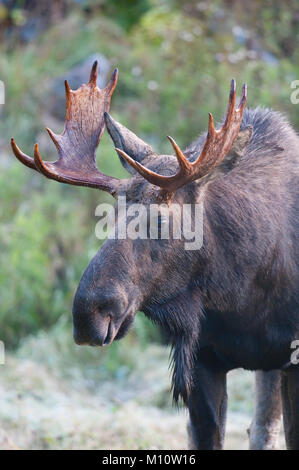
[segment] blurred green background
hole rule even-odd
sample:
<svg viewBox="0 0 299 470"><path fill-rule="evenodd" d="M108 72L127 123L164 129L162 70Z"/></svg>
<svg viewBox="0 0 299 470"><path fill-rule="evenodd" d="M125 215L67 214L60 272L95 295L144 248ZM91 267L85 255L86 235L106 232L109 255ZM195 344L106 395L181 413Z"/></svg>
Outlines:
<svg viewBox="0 0 299 470"><path fill-rule="evenodd" d="M94 212L97 205L110 197L97 191L61 185L46 179L24 167L12 157L9 141L12 135L23 151L32 154L34 142L38 141L44 158L55 159L55 149L42 129L47 126L60 133L63 128L63 79L68 76L71 87L75 88L76 70L86 71L83 81L88 79L87 61L100 53L107 80L114 66L120 68L119 82L112 101L110 114L151 144L161 153L171 151L165 135L172 135L182 148L206 128L208 111L220 120L226 108L230 79L236 77L239 92L244 81L248 83L248 106L267 106L285 112L295 128L299 129L298 108L290 103L291 82L299 78L299 8L296 0L262 2L239 0L216 1L172 0L62 0L50 2L25 0L1 0L0 5L0 79L5 83L6 101L0 108L0 335L13 362L16 357L34 359L48 367L52 364L55 375L66 377L75 364L86 379L120 380L130 376L136 366L136 353L160 346L160 333L141 315L137 316L134 329L126 339L101 352L77 347L72 342L71 309L74 292L84 269L101 244L94 235L96 220ZM103 171L115 176L127 176L120 164L109 138L104 134L98 152L98 164ZM244 401L246 410L252 411L251 390L246 381L242 386L238 383L235 392L237 403ZM38 442L31 446L59 446L56 437L47 444ZM164 405L168 398L158 399ZM139 447L152 445L142 442ZM146 361L153 355L148 353Z"/></svg>

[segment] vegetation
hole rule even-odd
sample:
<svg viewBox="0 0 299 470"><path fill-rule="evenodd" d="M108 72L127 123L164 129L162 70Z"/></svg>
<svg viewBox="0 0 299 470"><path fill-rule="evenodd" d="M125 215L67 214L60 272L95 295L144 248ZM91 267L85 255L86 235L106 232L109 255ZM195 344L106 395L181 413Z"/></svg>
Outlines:
<svg viewBox="0 0 299 470"><path fill-rule="evenodd" d="M298 37L298 14L295 10L295 2L239 2L207 2L147 0L139 2L129 1L114 2L101 1L67 2L66 13L60 23L51 25L43 34L39 33L28 43L22 43L15 32L13 46L8 32L1 47L0 65L1 77L6 86L6 103L1 112L0 137L1 141L0 210L1 223L0 230L0 296L1 300L0 331L7 345L16 346L24 335L53 324L63 314L70 314L73 292L83 270L99 245L94 235L94 208L106 195L90 190L59 186L27 171L12 159L8 143L9 138L12 134L28 153L32 153L33 142L41 138L42 128L48 124L49 94L49 80L62 76L73 66L92 54L101 53L120 69L120 79L112 104L111 114L153 144L156 149L167 153L170 149L165 135L173 135L182 146L187 144L205 128L209 110L219 119L225 110L230 77L235 76L239 86L247 80L250 106L262 105L285 111L295 126L299 127L298 109L290 103L290 83L299 76ZM99 148L100 167L111 174L125 175L106 135ZM12 18L24 18L15 22L15 31L34 13L26 2L15 2L9 13ZM47 154L54 157L56 152L43 137Z"/></svg>

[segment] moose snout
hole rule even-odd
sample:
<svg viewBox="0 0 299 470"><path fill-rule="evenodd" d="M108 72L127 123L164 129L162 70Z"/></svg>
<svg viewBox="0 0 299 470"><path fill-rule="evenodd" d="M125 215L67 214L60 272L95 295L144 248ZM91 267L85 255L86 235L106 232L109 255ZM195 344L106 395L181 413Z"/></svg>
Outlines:
<svg viewBox="0 0 299 470"><path fill-rule="evenodd" d="M109 344L113 341L115 334L115 327L112 319L109 315L103 318L101 316L91 323L89 322L83 326L82 325L78 325L76 321L74 321L74 339L76 344L80 345L101 346L105 346Z"/></svg>
<svg viewBox="0 0 299 470"><path fill-rule="evenodd" d="M73 314L74 340L79 345L105 346L111 343L114 339L123 320L126 315L127 299L121 292L114 288L104 288L98 289L90 294L90 289L79 288L74 298L73 309Z"/></svg>
<svg viewBox="0 0 299 470"><path fill-rule="evenodd" d="M74 337L75 343L79 345L100 346L106 346L112 342L114 338L115 334L115 327L112 319L109 315L108 317L98 319L92 324L84 327L76 325L76 322L74 322Z"/></svg>

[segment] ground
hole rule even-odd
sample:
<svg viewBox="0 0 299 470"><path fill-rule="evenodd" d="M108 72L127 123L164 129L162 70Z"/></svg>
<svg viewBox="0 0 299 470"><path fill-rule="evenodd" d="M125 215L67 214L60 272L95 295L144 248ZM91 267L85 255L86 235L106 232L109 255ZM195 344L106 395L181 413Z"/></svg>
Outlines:
<svg viewBox="0 0 299 470"><path fill-rule="evenodd" d="M168 359L169 351L162 345L150 345L142 349L140 345L132 344L133 367L118 368L109 376L104 377L100 359L103 354L109 359L109 347L104 353L99 349L89 352L90 348L79 348L71 343L62 346L62 339L57 340L57 332L52 335L43 333L26 341L15 354L6 354L6 363L0 367L0 449L187 449L186 425L187 415L185 410L172 407L170 396L170 373L168 369ZM229 407L226 442L225 449L248 449L247 429L250 423L253 407L253 373L239 370L229 374ZM118 342L119 354L127 354L128 344ZM283 447L283 437L281 436L281 447ZM123 359L128 364L128 356Z"/></svg>

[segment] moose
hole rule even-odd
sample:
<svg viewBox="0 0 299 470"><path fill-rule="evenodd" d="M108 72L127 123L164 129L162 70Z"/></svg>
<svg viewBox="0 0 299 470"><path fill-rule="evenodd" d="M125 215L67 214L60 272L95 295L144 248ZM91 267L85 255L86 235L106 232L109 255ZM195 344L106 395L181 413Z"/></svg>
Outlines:
<svg viewBox="0 0 299 470"><path fill-rule="evenodd" d="M73 306L74 339L78 345L107 346L125 336L133 323L136 312L140 311L161 327L172 347L173 376L172 381L174 401L182 400L189 410L188 436L190 449L223 449L227 403L226 380L227 372L239 368L256 371L256 396L255 415L249 431L250 449L272 449L276 447L282 409L287 449L299 449L299 367L291 359L291 343L299 337L299 282L298 213L299 137L281 113L264 108L246 109L247 88L244 84L240 103L236 107L236 82L232 79L227 114L218 126L209 114L208 130L183 151L170 136L173 155L159 155L146 143L108 114L111 97L117 82L117 68L105 89L97 88L97 63L93 64L88 83L73 91L66 81L66 121L63 133L59 135L47 130L57 149L59 157L55 162L44 162L36 143L33 158L23 153L12 138L11 143L14 154L24 165L58 182L100 189L109 193L117 200L120 195L125 195L127 207L137 202L148 208L152 203L165 206L203 203L203 241L201 249L186 251L182 239L150 239L108 238L85 270L75 295ZM97 168L95 154L106 125L121 162L132 176L121 180L104 174Z"/></svg>

